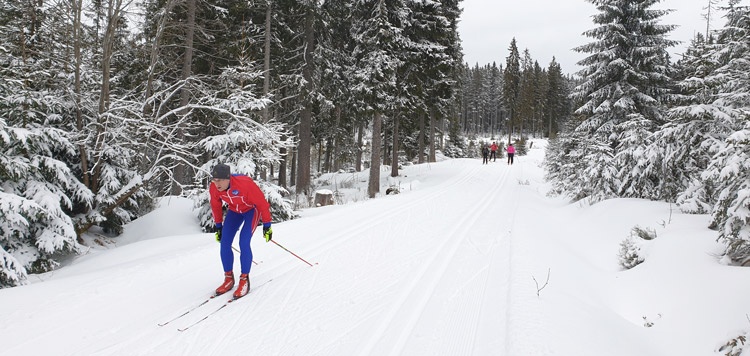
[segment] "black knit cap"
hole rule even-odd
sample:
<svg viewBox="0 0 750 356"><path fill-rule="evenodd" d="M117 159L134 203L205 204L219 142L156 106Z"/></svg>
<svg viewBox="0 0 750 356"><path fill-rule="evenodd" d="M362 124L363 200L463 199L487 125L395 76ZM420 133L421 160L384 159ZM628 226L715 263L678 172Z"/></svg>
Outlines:
<svg viewBox="0 0 750 356"><path fill-rule="evenodd" d="M219 164L215 165L212 171L212 176L213 178L222 179L230 179L230 168L227 164Z"/></svg>

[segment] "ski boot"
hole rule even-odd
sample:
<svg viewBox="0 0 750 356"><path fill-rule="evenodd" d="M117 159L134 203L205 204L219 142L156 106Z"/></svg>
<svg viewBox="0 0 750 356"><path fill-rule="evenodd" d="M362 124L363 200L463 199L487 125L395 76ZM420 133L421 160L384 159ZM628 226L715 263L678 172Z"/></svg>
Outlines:
<svg viewBox="0 0 750 356"><path fill-rule="evenodd" d="M225 278L223 283L215 290L215 295L213 296L218 296L223 294L229 291L233 288L235 283L234 276L232 271L228 271L230 272L225 272Z"/></svg>
<svg viewBox="0 0 750 356"><path fill-rule="evenodd" d="M246 295L249 291L250 285L248 277L248 274L244 273L240 275L240 276L238 288L236 290L233 295L234 299L237 299L242 297Z"/></svg>

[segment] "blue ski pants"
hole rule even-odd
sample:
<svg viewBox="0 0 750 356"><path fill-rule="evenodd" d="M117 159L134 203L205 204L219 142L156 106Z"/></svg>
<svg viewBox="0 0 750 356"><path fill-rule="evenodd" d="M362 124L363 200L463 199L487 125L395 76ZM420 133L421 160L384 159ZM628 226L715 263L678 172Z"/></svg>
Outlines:
<svg viewBox="0 0 750 356"><path fill-rule="evenodd" d="M236 234L239 230L239 245L240 253L241 273L249 273L252 263L253 257L250 242L255 229L259 223L260 214L256 214L256 208L242 214L228 209L223 223L222 232L222 237L220 243L220 254L224 272L229 272L233 270L234 256L232 244Z"/></svg>

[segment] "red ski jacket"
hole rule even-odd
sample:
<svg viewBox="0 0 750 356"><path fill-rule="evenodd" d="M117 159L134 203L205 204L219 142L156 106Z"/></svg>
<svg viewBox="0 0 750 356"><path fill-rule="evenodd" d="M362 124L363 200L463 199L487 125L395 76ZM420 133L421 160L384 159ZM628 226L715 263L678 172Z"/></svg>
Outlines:
<svg viewBox="0 0 750 356"><path fill-rule="evenodd" d="M270 205L265 198L264 194L253 180L248 175L230 175L230 180L229 189L220 192L212 182L209 187L210 197L210 204L215 223L222 223L223 219L222 202L227 202L229 210L242 214L249 211L254 208L257 208L264 223L271 222Z"/></svg>

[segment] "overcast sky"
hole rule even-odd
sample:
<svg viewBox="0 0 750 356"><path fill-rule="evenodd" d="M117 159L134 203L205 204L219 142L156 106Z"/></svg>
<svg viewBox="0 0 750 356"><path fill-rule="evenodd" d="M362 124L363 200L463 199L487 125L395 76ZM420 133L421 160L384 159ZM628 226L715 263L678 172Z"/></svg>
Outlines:
<svg viewBox="0 0 750 356"><path fill-rule="evenodd" d="M477 63L481 65L494 62L504 65L512 37L516 38L518 49L522 56L525 49L529 50L532 58L543 67L547 67L554 56L561 65L563 72L571 74L581 69L576 63L584 58L585 54L574 52L572 48L592 42L591 38L581 35L584 31L594 28L591 16L597 12L593 4L584 0L517 0L512 2L497 0L463 0L461 4L464 10L459 24L459 28L464 54L464 61L473 66ZM683 45L670 49L674 61L676 53L682 53L695 32L706 32L706 23L702 16L709 0L663 0L651 9L675 9L672 13L663 17L661 23L680 26L670 34L670 39L682 41ZM717 15L712 22L711 29L723 27L725 20ZM749 0L743 0L741 4L746 4ZM727 1L721 0L722 6Z"/></svg>

